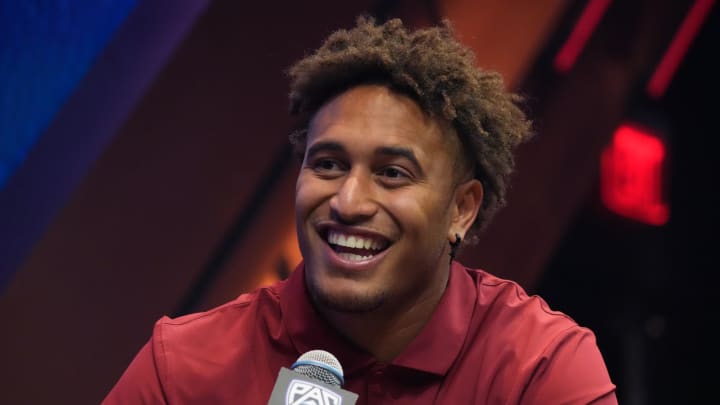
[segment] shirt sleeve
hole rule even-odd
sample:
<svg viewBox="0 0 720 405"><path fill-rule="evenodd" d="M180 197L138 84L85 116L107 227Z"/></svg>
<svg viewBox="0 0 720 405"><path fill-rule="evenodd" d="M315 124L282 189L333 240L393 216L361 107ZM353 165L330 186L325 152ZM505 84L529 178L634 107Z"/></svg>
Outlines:
<svg viewBox="0 0 720 405"><path fill-rule="evenodd" d="M611 381L604 360L596 343L595 336L589 329L576 326L564 332L550 343L538 363L525 391L522 404L554 404L583 405L589 404L598 405L618 405L615 391L616 387Z"/></svg>
<svg viewBox="0 0 720 405"><path fill-rule="evenodd" d="M109 393L100 404L105 405L138 404L168 404L162 384L161 369L157 366L161 366L162 353L156 353L160 348L155 345L155 339L151 338L141 349Z"/></svg>

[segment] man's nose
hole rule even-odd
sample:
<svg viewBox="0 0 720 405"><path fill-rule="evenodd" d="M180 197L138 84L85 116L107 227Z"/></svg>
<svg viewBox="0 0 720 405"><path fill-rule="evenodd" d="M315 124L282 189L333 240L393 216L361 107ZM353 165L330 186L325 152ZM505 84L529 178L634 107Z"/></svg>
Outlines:
<svg viewBox="0 0 720 405"><path fill-rule="evenodd" d="M373 180L369 174L364 174L358 170L350 172L334 195L330 198L330 206L332 215L338 220L345 223L356 223L367 219L371 217L376 213L377 207L373 190Z"/></svg>

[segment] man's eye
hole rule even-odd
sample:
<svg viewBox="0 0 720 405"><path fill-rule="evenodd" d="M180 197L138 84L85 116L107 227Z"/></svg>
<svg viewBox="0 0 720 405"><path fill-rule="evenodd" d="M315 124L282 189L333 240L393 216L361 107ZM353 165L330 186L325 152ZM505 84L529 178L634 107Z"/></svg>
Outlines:
<svg viewBox="0 0 720 405"><path fill-rule="evenodd" d="M387 167L382 170L381 173L382 176L393 179L398 179L407 178L409 177L407 173L406 174L403 170L393 167Z"/></svg>
<svg viewBox="0 0 720 405"><path fill-rule="evenodd" d="M315 162L312 166L313 169L321 171L333 171L338 170L341 168L339 163L337 161L330 159L320 159Z"/></svg>

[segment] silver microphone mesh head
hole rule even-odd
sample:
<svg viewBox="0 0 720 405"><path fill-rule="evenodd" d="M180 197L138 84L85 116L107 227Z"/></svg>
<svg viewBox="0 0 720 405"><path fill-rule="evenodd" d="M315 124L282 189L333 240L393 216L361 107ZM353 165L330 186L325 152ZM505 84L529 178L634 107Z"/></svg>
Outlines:
<svg viewBox="0 0 720 405"><path fill-rule="evenodd" d="M328 352L323 350L311 350L300 356L296 362L292 365L291 369L310 378L315 379L334 386L340 387L344 381L342 368L339 362L335 356Z"/></svg>

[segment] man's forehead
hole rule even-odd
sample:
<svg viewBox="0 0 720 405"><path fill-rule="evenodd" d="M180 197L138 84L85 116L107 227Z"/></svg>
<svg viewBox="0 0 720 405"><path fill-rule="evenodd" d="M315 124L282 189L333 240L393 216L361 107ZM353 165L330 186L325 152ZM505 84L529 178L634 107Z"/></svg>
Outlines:
<svg viewBox="0 0 720 405"><path fill-rule="evenodd" d="M359 120L373 114L379 117L403 117L405 121L410 121L414 124L429 126L436 125L435 119L428 113L423 110L420 105L407 95L393 90L387 86L376 84L362 84L347 89L330 98L317 109L310 121L310 126L316 126L321 125L329 118L349 120Z"/></svg>
<svg viewBox="0 0 720 405"><path fill-rule="evenodd" d="M324 104L314 115L309 123L306 144L306 153L313 142L331 140L342 144L348 141L371 143L370 148L400 148L412 151L416 159L424 160L445 153L451 160L456 161L453 165L457 167L457 161L466 159L462 149L462 145L453 126L443 117L426 111L412 98L383 85L373 84L363 84L345 90ZM382 133L381 137L370 137Z"/></svg>
<svg viewBox="0 0 720 405"><path fill-rule="evenodd" d="M388 135L401 131L411 132L416 135L421 135L425 132L435 132L438 141L451 141L457 136L453 127L444 117L424 110L417 102L407 95L393 90L386 86L373 84L364 84L349 88L333 97L323 104L311 117L308 124L308 135L334 131L336 127L340 127L344 125L367 126L375 130L387 129ZM404 143L411 143L409 139Z"/></svg>

